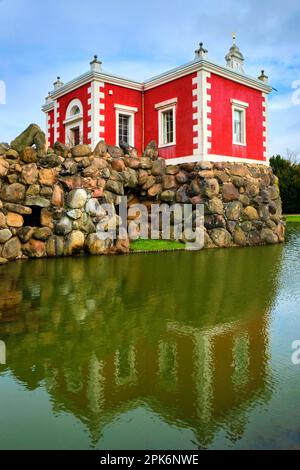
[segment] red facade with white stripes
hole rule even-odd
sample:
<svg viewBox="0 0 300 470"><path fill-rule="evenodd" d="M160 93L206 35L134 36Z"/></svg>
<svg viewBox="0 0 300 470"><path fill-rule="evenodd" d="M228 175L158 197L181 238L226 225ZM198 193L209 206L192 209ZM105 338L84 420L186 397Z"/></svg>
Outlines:
<svg viewBox="0 0 300 470"><path fill-rule="evenodd" d="M136 148L140 155L151 140L156 140L159 150L159 155L171 163L198 161L231 161L268 163L267 142L267 96L272 90L263 71L258 79L245 75L243 67L244 59L235 42L226 56L226 66L220 66L207 60L207 51L201 46L195 53L195 59L191 62L146 81L142 83L107 74L102 71L101 63L96 56L90 64L90 71L66 84L62 83L59 78L54 84L54 90L50 92L43 107L47 117L47 132L49 145L53 146L56 140L66 144L88 143L93 147L101 140L105 140L108 144L118 145L122 142Z"/></svg>

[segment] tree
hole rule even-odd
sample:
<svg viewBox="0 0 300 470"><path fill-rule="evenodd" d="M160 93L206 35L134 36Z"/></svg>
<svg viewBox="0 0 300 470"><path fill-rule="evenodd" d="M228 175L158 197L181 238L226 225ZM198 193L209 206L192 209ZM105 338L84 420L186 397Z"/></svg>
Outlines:
<svg viewBox="0 0 300 470"><path fill-rule="evenodd" d="M270 159L270 164L273 170L274 174L278 177L280 190L283 206L283 211L288 214L295 213L300 213L300 164L295 162L295 158L286 159L279 155L275 156Z"/></svg>

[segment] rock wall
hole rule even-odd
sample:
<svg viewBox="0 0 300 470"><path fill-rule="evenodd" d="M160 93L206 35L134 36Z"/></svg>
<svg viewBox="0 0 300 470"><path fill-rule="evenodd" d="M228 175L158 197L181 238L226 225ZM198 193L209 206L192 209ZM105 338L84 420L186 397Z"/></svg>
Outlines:
<svg viewBox="0 0 300 470"><path fill-rule="evenodd" d="M130 252L130 240L100 241L96 234L96 224L107 216L101 208L100 203L109 201L116 209L121 195L127 194L130 205L140 201L149 206L153 202L205 204L205 248L272 244L284 241L284 227L277 179L270 168L263 165L203 162L166 166L164 160L159 158L154 143L148 146L143 157L138 158L134 148L122 149L100 142L93 151L86 145L78 145L70 149L59 143L47 151L36 128L32 138L22 145L22 139L14 140L11 145L0 144L0 264L16 259L72 255L84 251L92 254L125 253ZM108 228L111 222L120 222L117 210L106 222Z"/></svg>

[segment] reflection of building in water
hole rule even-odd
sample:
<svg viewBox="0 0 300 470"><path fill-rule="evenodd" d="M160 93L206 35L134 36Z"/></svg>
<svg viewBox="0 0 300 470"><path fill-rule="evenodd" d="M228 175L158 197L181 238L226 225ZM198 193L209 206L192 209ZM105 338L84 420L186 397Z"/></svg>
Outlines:
<svg viewBox="0 0 300 470"><path fill-rule="evenodd" d="M26 305L26 315L13 311L10 319L0 319L0 336L7 344L7 366L1 366L0 372L8 369L31 390L45 385L56 412L62 410L70 412L88 426L95 446L106 425L123 412L143 405L171 424L192 429L200 446L208 445L221 427L226 430L230 439L235 440L242 436L247 417L247 410L258 400L269 399L268 340L268 313L274 297L278 267L275 255L279 253L280 247L269 247L262 261L255 250L237 250L236 258L232 258L232 252L204 253L198 259L202 262L197 266L197 257L186 255L165 257L164 266L168 273L176 272L179 256L182 270L192 275L180 278L175 289L158 290L170 283L164 272L152 276L147 288L137 296L138 286L144 274L144 263L138 264L144 257L137 257L134 267L125 258L110 258L102 263L105 288L99 290L95 281L96 272L94 262L82 260L68 260L67 267L76 266L72 288L69 277L58 277L59 269L67 260L48 260L39 264L31 282L36 287L31 291L27 286L29 271L19 273L23 288L21 293L22 305ZM221 283L227 268L232 270L231 279L234 283ZM147 270L154 271L158 257L150 256ZM78 267L81 263L88 282L84 284ZM213 272L214 276L203 277L203 271ZM236 295L225 296L234 287ZM15 288L19 292L21 284L18 280ZM259 262L263 262L263 270L259 270ZM35 295L39 286L40 295Z"/></svg>

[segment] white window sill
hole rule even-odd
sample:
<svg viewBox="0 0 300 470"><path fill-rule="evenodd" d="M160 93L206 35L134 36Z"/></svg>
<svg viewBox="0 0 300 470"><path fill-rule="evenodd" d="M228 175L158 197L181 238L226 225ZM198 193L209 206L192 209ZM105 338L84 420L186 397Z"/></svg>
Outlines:
<svg viewBox="0 0 300 470"><path fill-rule="evenodd" d="M245 143L233 142L233 145L242 146L246 147L247 145L247 143Z"/></svg>
<svg viewBox="0 0 300 470"><path fill-rule="evenodd" d="M176 145L176 142L172 142L172 143L163 144L159 144L158 147L158 148L162 148Z"/></svg>

